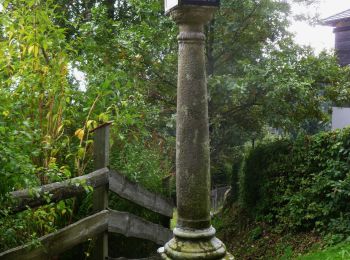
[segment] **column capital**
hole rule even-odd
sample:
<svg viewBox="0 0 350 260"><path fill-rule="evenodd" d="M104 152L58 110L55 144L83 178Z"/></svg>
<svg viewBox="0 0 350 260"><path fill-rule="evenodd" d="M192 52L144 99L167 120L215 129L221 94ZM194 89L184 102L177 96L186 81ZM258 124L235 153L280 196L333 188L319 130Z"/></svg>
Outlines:
<svg viewBox="0 0 350 260"><path fill-rule="evenodd" d="M204 25L206 24L212 19L215 12L219 8L212 6L203 6L187 5L183 5L185 6L180 6L171 11L170 14L171 18L179 25Z"/></svg>

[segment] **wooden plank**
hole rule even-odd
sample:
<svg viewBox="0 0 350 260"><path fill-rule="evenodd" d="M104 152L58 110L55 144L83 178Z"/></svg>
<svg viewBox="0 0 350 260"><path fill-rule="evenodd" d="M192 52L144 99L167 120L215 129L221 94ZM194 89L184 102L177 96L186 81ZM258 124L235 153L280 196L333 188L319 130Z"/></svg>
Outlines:
<svg viewBox="0 0 350 260"><path fill-rule="evenodd" d="M107 123L99 127L94 130L94 152L93 150L94 158L94 168L98 169L110 166L109 165L109 157L110 145L109 141L110 137L110 127L111 123ZM96 260L105 259L108 255L108 232L104 232L96 237L94 247L92 253L92 259ZM107 184L94 190L93 195L93 210L95 213L105 209L108 207L108 184Z"/></svg>
<svg viewBox="0 0 350 260"><path fill-rule="evenodd" d="M335 49L339 50L348 51L350 50L350 40L346 41L337 41L335 44Z"/></svg>
<svg viewBox="0 0 350 260"><path fill-rule="evenodd" d="M338 41L346 41L350 40L350 30L346 31L338 32L335 33L335 39L336 43Z"/></svg>
<svg viewBox="0 0 350 260"><path fill-rule="evenodd" d="M17 201L17 205L12 208L12 213L19 212L25 210L27 206L32 207L37 207L41 205L48 204L44 196L50 194L50 202L56 202L65 199L73 197L85 192L83 185L79 184L85 184L96 188L101 186L105 186L108 182L108 168L103 168L89 174L67 180L66 181L53 183L39 187L38 189L27 189L11 192L10 195Z"/></svg>
<svg viewBox="0 0 350 260"><path fill-rule="evenodd" d="M339 63L341 66L349 65L350 63L350 51L347 51L337 50L337 54Z"/></svg>
<svg viewBox="0 0 350 260"><path fill-rule="evenodd" d="M111 170L109 173L109 189L117 194L121 197L133 202L141 206L163 215L170 217L172 217L174 207L172 202L168 199L147 190L141 186L128 180L126 177L120 174L115 171Z"/></svg>
<svg viewBox="0 0 350 260"><path fill-rule="evenodd" d="M109 211L105 210L83 219L60 230L54 233L49 234L40 238L41 246L33 249L29 244L11 249L0 254L0 260L26 260L49 259L50 256L53 256L63 252L70 248L71 248L104 231L108 229L108 219Z"/></svg>
<svg viewBox="0 0 350 260"><path fill-rule="evenodd" d="M159 245L163 245L170 240L174 236L171 230L163 227L163 226L147 221L141 218L126 212L122 212L110 210L108 225L108 231L116 233L121 234L127 237L132 237L144 239L152 241Z"/></svg>

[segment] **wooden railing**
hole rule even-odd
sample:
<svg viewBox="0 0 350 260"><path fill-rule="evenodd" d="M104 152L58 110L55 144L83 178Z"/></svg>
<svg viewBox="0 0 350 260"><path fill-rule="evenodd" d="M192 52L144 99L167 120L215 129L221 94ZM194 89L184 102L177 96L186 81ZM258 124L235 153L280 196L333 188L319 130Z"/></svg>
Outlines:
<svg viewBox="0 0 350 260"><path fill-rule="evenodd" d="M134 237L148 240L161 245L170 240L172 236L172 231L167 228L157 224L152 223L127 212L122 212L114 210L108 208L108 198L107 193L109 190L117 194L121 197L168 218L170 220L173 213L173 203L168 199L157 194L150 192L138 184L133 183L117 172L108 168L109 148L109 123L100 127L95 130L94 150L95 158L95 167L101 167L93 172L82 176L61 182L53 183L39 187L38 189L27 189L13 192L10 194L17 204L12 209L12 214L25 210L29 207L32 208L47 204L46 196L50 195L50 202L56 202L77 196L85 193L84 185L88 185L94 189L93 200L95 214L91 215L55 232L39 238L40 246L34 249L29 245L20 246L0 253L0 260L14 260L46 259L64 252L73 247L91 238L96 240L95 247L92 254L94 260L113 259L108 257L108 232L121 234L127 237Z"/></svg>

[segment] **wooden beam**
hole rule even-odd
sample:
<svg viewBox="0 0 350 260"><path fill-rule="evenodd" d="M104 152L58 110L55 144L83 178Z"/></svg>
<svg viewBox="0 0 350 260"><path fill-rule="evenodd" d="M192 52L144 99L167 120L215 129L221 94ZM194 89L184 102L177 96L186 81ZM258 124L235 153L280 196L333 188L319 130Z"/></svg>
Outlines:
<svg viewBox="0 0 350 260"><path fill-rule="evenodd" d="M83 219L60 230L54 233L49 234L40 238L41 246L33 249L29 244L11 249L0 254L0 260L27 260L50 259L50 256L53 256L63 252L85 241L89 238L93 237L107 230L108 226L108 219L109 211L105 210Z"/></svg>
<svg viewBox="0 0 350 260"><path fill-rule="evenodd" d="M44 195L50 195L50 202L55 202L76 196L85 192L84 188L82 184L88 185L96 188L101 186L105 186L108 182L108 168L103 168L89 174L74 178L61 182L52 183L47 185L42 186L36 189L27 189L11 192L10 194L17 203L12 209L12 213L16 213L27 209L27 206L32 207L37 207L42 205L47 204L47 202Z"/></svg>
<svg viewBox="0 0 350 260"><path fill-rule="evenodd" d="M170 240L174 236L171 230L163 227L163 226L147 221L141 218L126 212L122 212L110 210L108 225L108 231L111 232L121 234L127 237L132 237L139 238L155 242L159 245L163 245Z"/></svg>
<svg viewBox="0 0 350 260"><path fill-rule="evenodd" d="M128 180L125 176L116 172L117 171L110 170L109 175L109 189L117 194L121 197L160 214L170 217L172 217L173 213L173 209L174 207L172 202L168 199L157 194L151 192L147 190L141 186Z"/></svg>

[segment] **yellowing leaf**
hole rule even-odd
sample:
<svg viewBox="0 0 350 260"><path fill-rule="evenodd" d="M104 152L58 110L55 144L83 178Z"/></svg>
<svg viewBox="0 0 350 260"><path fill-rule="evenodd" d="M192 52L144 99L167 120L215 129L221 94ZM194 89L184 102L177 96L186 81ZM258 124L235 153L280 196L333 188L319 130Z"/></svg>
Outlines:
<svg viewBox="0 0 350 260"><path fill-rule="evenodd" d="M96 121L94 120L89 120L86 122L86 126L88 130L92 130L94 127L95 129Z"/></svg>
<svg viewBox="0 0 350 260"><path fill-rule="evenodd" d="M84 130L82 129L77 129L75 132L75 136L79 138L78 139L82 140L84 136Z"/></svg>
<svg viewBox="0 0 350 260"><path fill-rule="evenodd" d="M6 110L2 112L3 116L8 117L8 115L11 113L7 110Z"/></svg>
<svg viewBox="0 0 350 260"><path fill-rule="evenodd" d="M50 157L49 162L49 164L53 164L57 162L55 161L58 160L54 157Z"/></svg>
<svg viewBox="0 0 350 260"><path fill-rule="evenodd" d="M63 124L61 124L57 129L57 134L58 134L62 131L63 127Z"/></svg>
<svg viewBox="0 0 350 260"><path fill-rule="evenodd" d="M33 45L29 47L28 50L28 54L31 54L32 50L33 52L34 46L35 45Z"/></svg>
<svg viewBox="0 0 350 260"><path fill-rule="evenodd" d="M13 36L13 32L11 30L9 33L8 31L8 36L9 40L11 40Z"/></svg>
<svg viewBox="0 0 350 260"><path fill-rule="evenodd" d="M34 57L37 57L39 52L39 46L38 45L34 45L33 54L34 52Z"/></svg>

